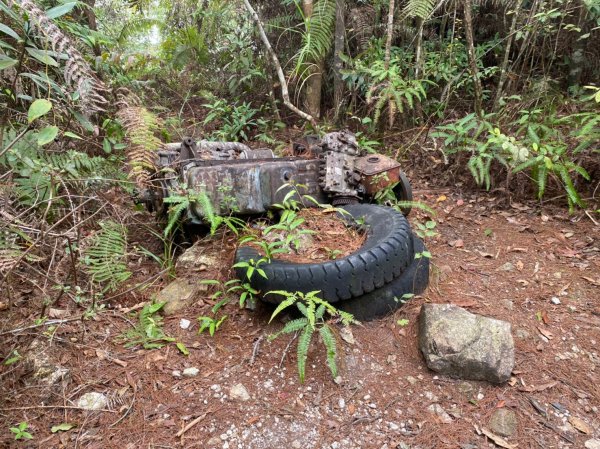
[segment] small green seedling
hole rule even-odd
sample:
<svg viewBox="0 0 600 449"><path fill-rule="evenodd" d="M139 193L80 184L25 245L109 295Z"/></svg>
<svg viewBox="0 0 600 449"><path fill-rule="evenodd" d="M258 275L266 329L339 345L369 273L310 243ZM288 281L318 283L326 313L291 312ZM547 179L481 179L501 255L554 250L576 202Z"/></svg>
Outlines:
<svg viewBox="0 0 600 449"><path fill-rule="evenodd" d="M10 431L15 434L15 440L20 440L25 439L29 440L33 439L33 435L31 433L27 432L28 427L28 423L26 422L22 422L17 425L17 427L12 427L11 426Z"/></svg>

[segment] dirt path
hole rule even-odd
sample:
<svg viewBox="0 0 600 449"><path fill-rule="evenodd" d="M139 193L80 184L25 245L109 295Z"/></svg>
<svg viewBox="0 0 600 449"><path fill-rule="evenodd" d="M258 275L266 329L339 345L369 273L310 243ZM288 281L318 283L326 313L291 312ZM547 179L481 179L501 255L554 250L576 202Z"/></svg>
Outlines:
<svg viewBox="0 0 600 449"><path fill-rule="evenodd" d="M230 315L213 338L198 334L197 316L207 314L212 302L206 297L179 315L165 319L165 331L185 343L191 353L183 357L172 344L158 350L126 349L114 340L131 326L127 317L115 310L104 311L91 320L62 323L48 339L52 356L71 372L69 382L49 390L29 382L26 370L18 364L2 368L0 447L83 448L341 448L478 448L494 446L481 432L497 408L508 408L517 414L516 434L505 439L521 448L582 448L587 440L600 437L600 358L597 347L600 342L600 247L598 229L585 217L574 221L563 210L534 208L516 204L507 209L498 208L495 197L466 195L450 191L436 191L419 197L436 208L439 236L427 241L434 263L430 288L422 297L414 298L393 316L353 328L354 344L343 343L340 385L331 380L322 348L312 345L305 385L298 384L294 346L287 348L288 338L267 342L267 336L281 327L281 322L268 325L269 310L247 311L229 307ZM500 386L449 379L428 371L415 345L418 309L425 302L450 302L477 313L511 322L516 349L516 363L511 382ZM86 413L71 407L84 392L98 391L110 398L105 412ZM23 348L41 334L40 328L2 335L4 357L14 348ZM0 311L2 330L13 329L33 312L26 309ZM35 440L15 443L8 428L26 420ZM229 241L214 241L207 249L228 264L232 256ZM129 307L149 298L153 289L119 298L121 307ZM232 398L231 389L240 383L250 396L245 400ZM77 425L72 430L52 434L50 428L63 422ZM191 366L200 370L193 378L179 374ZM216 266L198 276L219 277ZM181 317L194 323L187 331L180 327ZM409 321L405 326L398 325L400 319Z"/></svg>

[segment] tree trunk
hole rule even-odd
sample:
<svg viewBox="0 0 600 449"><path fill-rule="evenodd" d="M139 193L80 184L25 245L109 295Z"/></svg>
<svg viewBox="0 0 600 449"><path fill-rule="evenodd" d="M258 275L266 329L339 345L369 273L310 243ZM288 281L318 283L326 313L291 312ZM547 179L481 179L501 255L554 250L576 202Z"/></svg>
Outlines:
<svg viewBox="0 0 600 449"><path fill-rule="evenodd" d="M98 31L96 18L94 10L95 2L97 0L85 0L84 2L87 6L83 8L85 12L86 17L89 29L93 31ZM95 56L101 56L101 51L100 47L96 42L92 47Z"/></svg>
<svg viewBox="0 0 600 449"><path fill-rule="evenodd" d="M503 87L506 81L507 76L508 72L508 67L513 39L515 32L518 18L520 10L520 3L518 3L516 8L513 13L513 16L507 40L503 62L501 68L500 78L498 83L497 90L494 102L493 109L495 111L503 94Z"/></svg>
<svg viewBox="0 0 600 449"><path fill-rule="evenodd" d="M389 0L388 18L387 27L387 34L385 52L384 66L385 70L389 69L391 54L391 48L393 33L394 11L395 4L395 0Z"/></svg>
<svg viewBox="0 0 600 449"><path fill-rule="evenodd" d="M322 75L324 63L323 58L319 58L321 59L316 61L311 61L311 67L309 70L309 75L306 81L305 102L309 114L316 118L320 118L320 112L322 79ZM302 7L305 19L306 20L310 20L313 12L314 4L313 0L302 0Z"/></svg>
<svg viewBox="0 0 600 449"><path fill-rule="evenodd" d="M342 106L344 94L344 84L341 73L343 66L343 62L341 58L344 51L345 41L345 0L336 0L336 12L334 48L334 62L333 66L334 78L334 97L335 121L338 122L340 118L340 114L342 110Z"/></svg>
<svg viewBox="0 0 600 449"><path fill-rule="evenodd" d="M471 74L474 86L475 101L474 105L475 111L478 116L482 117L482 86L479 78L474 43L473 31L472 12L471 14L472 6L472 0L463 0L463 4L465 24L465 32L467 43L468 56Z"/></svg>
<svg viewBox="0 0 600 449"><path fill-rule="evenodd" d="M242 0L247 10L250 14L258 29L260 37L270 57L277 74L281 87L281 93L285 106L304 119L310 122L314 129L318 127L317 123L314 117L301 110L292 104L290 100L287 82L282 68L278 58L269 41L263 26L256 12L249 2L249 0Z"/></svg>

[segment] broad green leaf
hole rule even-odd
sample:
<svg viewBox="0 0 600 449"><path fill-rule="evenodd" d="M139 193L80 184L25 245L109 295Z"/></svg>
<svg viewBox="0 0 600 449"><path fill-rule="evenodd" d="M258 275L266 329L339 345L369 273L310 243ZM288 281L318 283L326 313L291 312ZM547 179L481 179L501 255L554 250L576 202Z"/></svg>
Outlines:
<svg viewBox="0 0 600 449"><path fill-rule="evenodd" d="M0 31L12 37L17 40L20 40L20 38L18 34L13 30L11 28L4 24L0 23Z"/></svg>
<svg viewBox="0 0 600 449"><path fill-rule="evenodd" d="M43 99L38 99L33 102L29 108L28 113L28 122L31 123L38 118L48 113L52 108L52 104L49 100Z"/></svg>
<svg viewBox="0 0 600 449"><path fill-rule="evenodd" d="M75 427L77 425L70 423L64 423L54 426L52 426L51 431L53 433L61 432L62 431L67 431Z"/></svg>
<svg viewBox="0 0 600 449"><path fill-rule="evenodd" d="M16 60L3 55L0 55L0 70L4 70L17 64L18 61Z"/></svg>
<svg viewBox="0 0 600 449"><path fill-rule="evenodd" d="M73 138L77 139L82 140L82 137L81 137L76 134L69 131L65 131L67 132L64 132L64 136Z"/></svg>
<svg viewBox="0 0 600 449"><path fill-rule="evenodd" d="M49 126L42 129L38 134L37 138L37 142L39 146L43 146L53 141L57 135L59 130L57 126Z"/></svg>
<svg viewBox="0 0 600 449"><path fill-rule="evenodd" d="M27 47L26 50L31 56L44 64L55 67L59 66L58 62L53 58L45 51L30 47Z"/></svg>
<svg viewBox="0 0 600 449"><path fill-rule="evenodd" d="M68 13L76 6L77 2L69 2L71 3L66 3L52 8L46 11L46 16L51 19L54 19L62 16Z"/></svg>

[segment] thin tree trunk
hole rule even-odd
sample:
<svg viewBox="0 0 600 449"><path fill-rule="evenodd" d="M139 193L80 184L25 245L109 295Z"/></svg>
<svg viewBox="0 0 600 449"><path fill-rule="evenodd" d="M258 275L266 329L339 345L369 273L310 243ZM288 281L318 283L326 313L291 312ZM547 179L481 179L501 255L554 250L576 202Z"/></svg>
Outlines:
<svg viewBox="0 0 600 449"><path fill-rule="evenodd" d="M472 0L463 0L463 4L465 24L465 30L467 45L468 56L471 74L474 86L475 101L474 106L476 114L481 117L482 115L482 86L479 78L474 44L472 14L471 15L472 4Z"/></svg>
<svg viewBox="0 0 600 449"><path fill-rule="evenodd" d="M520 2L519 2L514 12L507 40L504 57L501 68L500 78L498 84L495 98L493 106L493 111L497 110L499 102L503 94L503 89L508 73L508 67L510 56L511 49L519 14L520 10Z"/></svg>
<svg viewBox="0 0 600 449"><path fill-rule="evenodd" d="M248 12L249 12L257 27L262 41L270 57L277 74L281 87L281 92L284 103L285 106L305 120L310 122L313 127L317 128L318 126L314 117L301 110L292 104L290 100L288 87L283 70L277 56L272 47L265 32L264 28L256 12L251 5L248 0L242 0Z"/></svg>
<svg viewBox="0 0 600 449"><path fill-rule="evenodd" d="M316 118L320 118L321 89L322 89L323 68L324 64L323 58L321 58L317 61L312 61L311 67L309 71L309 76L306 82L305 101L309 114ZM312 16L314 5L313 0L302 0L302 7L305 19L309 21Z"/></svg>
<svg viewBox="0 0 600 449"><path fill-rule="evenodd" d="M388 18L387 27L387 34L385 52L384 67L387 71L389 68L391 56L391 47L393 35L394 10L395 6L395 0L389 0Z"/></svg>
<svg viewBox="0 0 600 449"><path fill-rule="evenodd" d="M417 35L415 65L415 78L418 79L421 75L423 67L424 60L423 41L423 30L424 20L417 16L416 21L418 30Z"/></svg>
<svg viewBox="0 0 600 449"><path fill-rule="evenodd" d="M97 23L95 14L94 10L95 2L97 0L87 0L84 2L87 6L84 9L89 29L93 31L97 31ZM101 56L101 51L100 47L96 42L92 47L95 56Z"/></svg>
<svg viewBox="0 0 600 449"><path fill-rule="evenodd" d="M345 41L345 0L336 0L336 14L334 47L334 62L333 66L334 80L334 97L335 121L338 122L342 108L344 93L344 84L341 73L343 66L342 56L344 51Z"/></svg>

